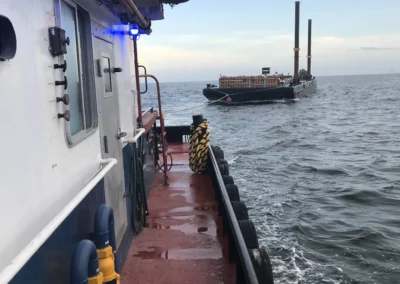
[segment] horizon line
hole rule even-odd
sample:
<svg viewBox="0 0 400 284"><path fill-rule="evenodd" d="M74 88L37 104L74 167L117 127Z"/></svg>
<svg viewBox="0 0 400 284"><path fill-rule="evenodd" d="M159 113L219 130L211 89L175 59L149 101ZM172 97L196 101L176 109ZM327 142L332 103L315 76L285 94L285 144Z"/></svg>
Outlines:
<svg viewBox="0 0 400 284"><path fill-rule="evenodd" d="M315 76L316 79L326 77L331 77L350 76L363 76L382 75L394 75L399 74L400 76L400 72L396 72L390 73L386 72L388 73L375 73L357 74L349 74L331 75L327 75ZM160 81L160 83L182 83L201 82L209 82L207 81L214 82L219 80L217 79L214 79L210 80L203 80L177 81ZM147 84L155 84L154 82L150 82ZM140 83L143 84L145 83Z"/></svg>

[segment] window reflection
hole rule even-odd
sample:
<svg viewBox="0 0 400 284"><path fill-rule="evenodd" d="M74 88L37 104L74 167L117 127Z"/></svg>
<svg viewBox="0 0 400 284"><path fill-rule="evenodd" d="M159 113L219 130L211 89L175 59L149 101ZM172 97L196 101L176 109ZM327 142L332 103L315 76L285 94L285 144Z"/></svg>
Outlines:
<svg viewBox="0 0 400 284"><path fill-rule="evenodd" d="M66 36L70 38L70 43L67 47L67 54L63 55L68 67L65 73L68 83L67 91L69 95L70 99L69 109L71 114L70 127L71 135L73 135L84 129L84 124L82 106L82 93L80 73L79 52L79 44L77 34L77 24L76 9L62 1L61 2L61 9L62 25L66 32Z"/></svg>
<svg viewBox="0 0 400 284"><path fill-rule="evenodd" d="M108 93L108 92L112 92L111 72L110 59L107 57L102 57L102 61L104 77L105 92Z"/></svg>

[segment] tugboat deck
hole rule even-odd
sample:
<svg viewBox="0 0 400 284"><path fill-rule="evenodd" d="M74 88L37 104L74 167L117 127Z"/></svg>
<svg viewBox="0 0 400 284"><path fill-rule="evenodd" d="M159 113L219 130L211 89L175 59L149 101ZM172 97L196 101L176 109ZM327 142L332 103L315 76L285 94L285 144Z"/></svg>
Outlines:
<svg viewBox="0 0 400 284"><path fill-rule="evenodd" d="M148 200L149 215L147 219L147 225L140 234L133 239L127 258L121 273L121 283L163 283L167 284L178 283L236 283L235 264L229 262L227 255L227 241L223 237L221 220L218 214L218 205L214 198L214 193L210 176L192 173L189 167L188 144L169 144L169 152L173 157L173 168L168 172L169 180L169 186L163 186L163 172L157 172Z"/></svg>

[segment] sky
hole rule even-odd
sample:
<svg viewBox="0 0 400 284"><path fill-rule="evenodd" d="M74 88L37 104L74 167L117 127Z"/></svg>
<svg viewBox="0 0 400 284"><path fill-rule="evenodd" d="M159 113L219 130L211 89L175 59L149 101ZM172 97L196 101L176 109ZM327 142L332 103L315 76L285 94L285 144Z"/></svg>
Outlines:
<svg viewBox="0 0 400 284"><path fill-rule="evenodd" d="M295 0L190 0L173 8L164 4L164 20L152 22L152 34L148 36L142 35L138 42L139 63L147 66L148 72L154 74L163 82L173 82L218 80L220 75L261 75L261 67L271 67L271 72L288 73L293 74ZM307 51L307 31L308 19L312 19L312 75L317 76L389 73L400 73L400 1L396 0L302 0L300 4L300 69L306 69Z"/></svg>

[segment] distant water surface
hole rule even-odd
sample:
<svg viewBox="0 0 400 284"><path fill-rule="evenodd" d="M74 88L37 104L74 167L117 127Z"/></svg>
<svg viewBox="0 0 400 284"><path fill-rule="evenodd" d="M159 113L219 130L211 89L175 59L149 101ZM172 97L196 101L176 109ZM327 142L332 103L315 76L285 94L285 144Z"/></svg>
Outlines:
<svg viewBox="0 0 400 284"><path fill-rule="evenodd" d="M273 262L275 283L400 283L400 75L324 77L318 79L318 93L293 104L284 104L241 106L204 106L205 99L202 95L202 88L209 82L167 83L161 85L164 111L169 112L196 106L200 108L165 115L168 125L191 124L191 114L200 110L209 121L212 143L221 146L230 165L231 173L240 189L241 197L250 209L250 217L256 225L261 245L266 247ZM155 85L150 85L149 93L143 96L144 106L156 106Z"/></svg>

